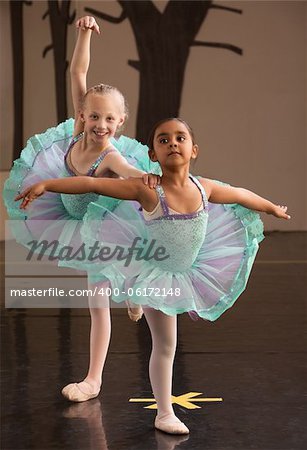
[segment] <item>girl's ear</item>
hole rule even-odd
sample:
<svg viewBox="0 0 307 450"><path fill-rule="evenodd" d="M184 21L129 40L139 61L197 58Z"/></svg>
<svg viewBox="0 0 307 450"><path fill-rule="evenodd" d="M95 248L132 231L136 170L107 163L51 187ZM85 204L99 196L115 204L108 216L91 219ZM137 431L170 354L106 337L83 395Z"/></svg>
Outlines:
<svg viewBox="0 0 307 450"><path fill-rule="evenodd" d="M158 161L154 150L153 149L149 149L148 152L149 157L151 161L156 162Z"/></svg>
<svg viewBox="0 0 307 450"><path fill-rule="evenodd" d="M74 126L74 136L78 134L79 134L84 131L84 125L85 121L84 116L79 110L78 114L75 119Z"/></svg>
<svg viewBox="0 0 307 450"><path fill-rule="evenodd" d="M121 117L119 121L117 126L116 133L120 133L121 132L126 119L126 115L122 117Z"/></svg>
<svg viewBox="0 0 307 450"><path fill-rule="evenodd" d="M196 144L194 144L192 150L191 160L192 159L196 159L198 155L199 149L198 145Z"/></svg>

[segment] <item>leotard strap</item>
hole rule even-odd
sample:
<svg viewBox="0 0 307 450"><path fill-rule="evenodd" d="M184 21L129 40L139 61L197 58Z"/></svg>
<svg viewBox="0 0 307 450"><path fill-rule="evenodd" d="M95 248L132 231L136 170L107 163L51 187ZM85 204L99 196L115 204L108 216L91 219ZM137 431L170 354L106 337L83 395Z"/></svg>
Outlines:
<svg viewBox="0 0 307 450"><path fill-rule="evenodd" d="M110 146L110 147L103 151L94 162L89 169L85 175L88 176L93 176L97 168L103 160L109 153L113 152L117 152L117 150L112 146ZM67 159L74 144L83 138L84 132L81 132L81 133L74 137L71 142L64 157L65 166L67 170L72 176L76 176L77 175L71 168L68 163Z"/></svg>
<svg viewBox="0 0 307 450"><path fill-rule="evenodd" d="M200 191L202 196L202 199L205 211L206 210L208 210L208 201L206 193L204 188L197 178L190 175L190 179L193 181Z"/></svg>
<svg viewBox="0 0 307 450"><path fill-rule="evenodd" d="M162 209L163 213L163 216L169 215L169 208L167 204L164 190L162 186L161 185L157 185L155 189L156 189Z"/></svg>
<svg viewBox="0 0 307 450"><path fill-rule="evenodd" d="M109 147L100 154L100 155L92 165L87 173L87 176L93 176L94 174L94 173L99 165L108 154L113 152L117 152L117 150L113 147Z"/></svg>
<svg viewBox="0 0 307 450"><path fill-rule="evenodd" d="M160 185L156 185L156 189L162 209L164 218L166 216L174 216L174 214L170 214L169 207L167 203L165 193L163 187ZM208 209L208 202L206 194L204 189L200 182L194 177L190 174L189 177L194 183L201 193L203 206L205 211L209 210ZM179 214L181 215L176 214L176 217L179 216L183 218L190 218L190 216L194 216L197 212L193 213L185 214Z"/></svg>

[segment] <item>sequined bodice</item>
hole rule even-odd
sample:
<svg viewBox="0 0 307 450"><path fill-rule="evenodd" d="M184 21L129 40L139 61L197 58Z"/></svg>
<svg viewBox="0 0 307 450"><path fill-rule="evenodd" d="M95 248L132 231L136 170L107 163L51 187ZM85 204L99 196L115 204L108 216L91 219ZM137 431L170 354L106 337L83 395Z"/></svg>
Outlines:
<svg viewBox="0 0 307 450"><path fill-rule="evenodd" d="M158 185L156 188L163 211L163 216L145 222L148 227L148 234L151 240L156 239L156 247L162 245L165 249L165 254L170 257L161 261L152 260L152 263L158 265L160 269L175 272L181 272L186 270L191 267L197 256L205 238L208 219L208 203L205 192L198 180L191 176L191 179L201 191L204 208L200 211L189 214L170 214L162 186Z"/></svg>
<svg viewBox="0 0 307 450"><path fill-rule="evenodd" d="M72 194L61 194L62 202L66 210L71 217L78 220L82 219L87 210L88 203L97 201L99 195L94 193L87 193L85 194L78 194L80 195Z"/></svg>
<svg viewBox="0 0 307 450"><path fill-rule="evenodd" d="M88 205L90 202L94 202L98 200L99 195L95 193L87 193L78 195L72 194L61 194L62 202L66 210L70 216L77 220L82 219L87 210ZM108 149L103 151L92 165L88 171L85 175L88 176L95 176L95 172L100 163L102 162L106 155L113 151L117 151L113 146ZM71 168L68 163L68 159L69 153L73 145L79 140L83 137L83 132L74 138L71 142L65 156L65 160L66 176L76 176L77 174L73 172ZM111 173L107 172L101 176L108 176L112 175Z"/></svg>

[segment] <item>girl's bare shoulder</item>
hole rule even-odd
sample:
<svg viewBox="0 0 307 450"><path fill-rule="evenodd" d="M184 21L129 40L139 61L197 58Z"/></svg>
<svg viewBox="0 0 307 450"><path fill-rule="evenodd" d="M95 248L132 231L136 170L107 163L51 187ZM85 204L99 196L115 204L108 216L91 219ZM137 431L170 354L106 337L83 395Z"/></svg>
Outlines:
<svg viewBox="0 0 307 450"><path fill-rule="evenodd" d="M207 197L209 198L211 194L214 184L215 184L213 180L209 179L210 178L199 177L198 179L201 184L205 190Z"/></svg>

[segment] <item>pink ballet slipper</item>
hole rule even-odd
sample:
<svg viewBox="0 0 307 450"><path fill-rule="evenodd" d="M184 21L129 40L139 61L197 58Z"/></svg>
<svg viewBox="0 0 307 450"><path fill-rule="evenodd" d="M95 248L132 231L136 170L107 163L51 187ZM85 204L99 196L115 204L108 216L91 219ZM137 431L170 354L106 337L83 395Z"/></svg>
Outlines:
<svg viewBox="0 0 307 450"><path fill-rule="evenodd" d="M179 434L177 435L185 434L189 434L189 430L184 423L180 421L177 417L173 417L168 419L167 418L163 419L158 419L160 418L156 417L155 422L155 428L166 433L171 434Z"/></svg>
<svg viewBox="0 0 307 450"><path fill-rule="evenodd" d="M126 303L128 310L128 315L131 320L135 322L137 322L142 318L143 314L143 310L141 306L140 305L136 305L133 303L129 301L126 301Z"/></svg>
<svg viewBox="0 0 307 450"><path fill-rule="evenodd" d="M78 383L71 383L64 387L61 392L64 397L69 400L73 402L83 402L95 398L99 395L100 390L97 391L99 392L93 393L87 393L81 390Z"/></svg>

